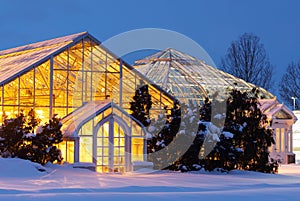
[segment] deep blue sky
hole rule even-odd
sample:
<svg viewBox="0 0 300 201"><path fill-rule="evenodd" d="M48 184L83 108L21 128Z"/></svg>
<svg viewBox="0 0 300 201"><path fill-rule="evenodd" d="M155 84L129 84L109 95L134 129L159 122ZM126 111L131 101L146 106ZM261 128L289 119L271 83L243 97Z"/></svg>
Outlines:
<svg viewBox="0 0 300 201"><path fill-rule="evenodd" d="M103 1L91 0L72 0L68 1L58 0L41 1L3 0L0 3L0 49L5 49L34 42L83 31L88 31L102 42L113 36L129 30L143 28L161 28L176 31L189 37L201 45L209 54L217 65L232 41L237 39L243 32L250 32L259 36L269 55L271 62L275 67L275 78L279 79L289 63L300 59L300 1L294 0L223 0L190 1L186 0L122 0L118 1L110 0Z"/></svg>

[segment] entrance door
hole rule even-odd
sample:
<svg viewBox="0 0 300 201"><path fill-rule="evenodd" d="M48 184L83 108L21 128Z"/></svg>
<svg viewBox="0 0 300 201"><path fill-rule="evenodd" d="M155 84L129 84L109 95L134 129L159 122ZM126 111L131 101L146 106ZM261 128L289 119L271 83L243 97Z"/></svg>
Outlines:
<svg viewBox="0 0 300 201"><path fill-rule="evenodd" d="M96 170L99 172L124 172L125 170L125 143L126 142L125 137L126 136L121 126L116 122L112 119L100 126L97 132L96 141L96 154L95 152L96 157L94 157L96 160Z"/></svg>

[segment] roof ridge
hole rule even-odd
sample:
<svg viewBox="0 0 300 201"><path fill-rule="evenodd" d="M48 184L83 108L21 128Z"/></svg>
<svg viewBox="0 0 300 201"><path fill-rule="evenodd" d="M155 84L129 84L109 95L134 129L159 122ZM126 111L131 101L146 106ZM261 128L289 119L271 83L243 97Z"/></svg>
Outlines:
<svg viewBox="0 0 300 201"><path fill-rule="evenodd" d="M23 51L33 50L44 47L51 46L56 44L60 44L66 42L75 40L75 39L88 33L87 31L83 31L85 32L81 32L69 35L58 37L41 41L28 44L16 47L3 50L0 51L0 57L11 54L19 52L25 52Z"/></svg>
<svg viewBox="0 0 300 201"><path fill-rule="evenodd" d="M134 62L134 67L145 75L149 78L152 74L149 73L154 65L159 65L163 66L164 62L174 62L176 65L175 69L180 71L180 73L184 76L196 86L202 86L204 95L211 93L211 95L218 90L222 90L220 91L226 93L228 92L228 87L233 88L237 88L242 91L246 91L250 92L254 88L260 89L259 97L264 98L270 98L274 97L274 95L262 88L235 76L229 73L208 64L204 61L198 58L170 47L167 48L156 53ZM161 80L156 80L156 77L152 76L153 80L164 85ZM142 70L147 68L147 72ZM219 87L214 87L217 85Z"/></svg>

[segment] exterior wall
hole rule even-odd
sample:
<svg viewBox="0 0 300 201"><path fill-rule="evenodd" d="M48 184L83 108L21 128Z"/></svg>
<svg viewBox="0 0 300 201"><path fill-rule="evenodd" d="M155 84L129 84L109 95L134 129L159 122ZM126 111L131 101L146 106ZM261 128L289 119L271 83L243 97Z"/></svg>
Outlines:
<svg viewBox="0 0 300 201"><path fill-rule="evenodd" d="M116 107L110 107L100 113L95 110L96 115L82 122L78 122L77 128L74 139L68 138L75 141L66 141L60 144L59 147L63 152L63 158L65 158L67 162L73 163L94 164L95 169L99 172L124 172L132 170L132 164L136 161L143 161L146 159L145 154L146 143L144 143L144 139L145 133L143 127L133 120L130 116L120 109Z"/></svg>
<svg viewBox="0 0 300 201"><path fill-rule="evenodd" d="M141 84L147 84L153 102L150 115L154 117L164 110L164 106L172 106L173 102L170 97L147 81L138 73L116 58L108 51L97 44L88 37L86 37L75 44L67 46L62 52L52 56L42 64L34 67L29 71L19 75L14 79L0 86L0 113L0 122L4 121L3 114L7 118L11 118L22 111L26 114L33 108L42 122L48 121L55 113L63 118L80 107L86 102L108 99L112 99L114 103L126 112L129 112L131 102L135 92ZM79 138L74 141L64 141L60 146L63 152L65 159L70 162L92 162L96 164L105 164L110 156L114 157L114 152L124 153L127 148L123 142L118 144L115 149L111 149L107 152L104 136L107 134L106 124L102 125L102 141L97 141L97 133L94 129L99 120L99 115L81 127L78 133ZM144 155L144 137L139 126L134 127L132 121L126 121L131 130L129 136L135 138L129 146L135 149L135 153L131 157L135 160L144 159L140 157L141 150ZM124 128L121 129L119 125L114 123L109 125L114 132L119 135L118 139L122 141L120 136L125 134ZM124 167L118 162L112 164L118 164L119 171L123 171ZM119 158L116 157L111 160L121 161L122 156L119 155ZM101 171L107 171L103 167ZM120 111L117 115L121 115ZM115 140L114 137L110 140ZM103 149L100 154L100 149Z"/></svg>
<svg viewBox="0 0 300 201"><path fill-rule="evenodd" d="M0 86L0 99L1 112L8 117L13 117L22 111L26 114L33 107L44 123L56 113L62 118L81 106L84 102L97 100L112 99L118 105L128 112L130 106L129 104L137 88L142 83L149 85L149 91L152 96L153 105L152 110L153 114L160 111L165 105L172 105L172 101L158 89L148 83L137 73L118 60L107 51L87 37L73 45L66 47L66 49L57 55L53 55L50 59L40 65L32 67L33 69ZM0 116L0 122L4 121L1 114Z"/></svg>
<svg viewBox="0 0 300 201"><path fill-rule="evenodd" d="M293 126L293 142L294 146L293 150L296 155L296 163L300 164L300 110L296 110L295 112L294 110L294 113L298 120L297 121Z"/></svg>
<svg viewBox="0 0 300 201"><path fill-rule="evenodd" d="M292 130L293 120L288 119L284 120L274 119L273 121L272 128L274 131L274 137L275 145L272 145L271 149L270 150L270 157L277 160L281 163L284 164L289 163L288 157L293 157L293 141Z"/></svg>

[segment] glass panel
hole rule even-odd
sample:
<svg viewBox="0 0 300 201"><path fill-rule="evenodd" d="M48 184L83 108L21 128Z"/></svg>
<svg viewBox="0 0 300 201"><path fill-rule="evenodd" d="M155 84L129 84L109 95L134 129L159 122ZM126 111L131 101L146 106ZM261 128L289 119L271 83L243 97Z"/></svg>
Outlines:
<svg viewBox="0 0 300 201"><path fill-rule="evenodd" d="M61 150L61 151L63 159L63 161L69 162L67 156L67 148L66 143L68 142L64 141L60 143L56 146Z"/></svg>
<svg viewBox="0 0 300 201"><path fill-rule="evenodd" d="M80 107L82 104L82 84L83 80L82 76L82 72L76 71L71 71L69 72L68 95L68 105L71 107Z"/></svg>
<svg viewBox="0 0 300 201"><path fill-rule="evenodd" d="M142 138L132 138L132 161L143 161L144 147L144 139Z"/></svg>
<svg viewBox="0 0 300 201"><path fill-rule="evenodd" d="M35 69L35 105L38 106L50 106L50 63L51 62L47 61L39 66Z"/></svg>
<svg viewBox="0 0 300 201"><path fill-rule="evenodd" d="M3 104L13 106L13 105L17 106L18 104L18 86L19 80L18 78L12 81L7 84L4 85L4 100ZM17 111L19 110L17 109L16 109Z"/></svg>
<svg viewBox="0 0 300 201"><path fill-rule="evenodd" d="M70 163L74 163L74 142L72 141L64 141L58 144L58 148L61 150L63 158L63 160Z"/></svg>
<svg viewBox="0 0 300 201"><path fill-rule="evenodd" d="M74 163L74 142L72 141L68 141L67 146L68 160L70 163Z"/></svg>
<svg viewBox="0 0 300 201"><path fill-rule="evenodd" d="M53 108L53 114L58 115L58 117L63 117L67 115L67 108L55 108L57 107Z"/></svg>
<svg viewBox="0 0 300 201"><path fill-rule="evenodd" d="M64 51L58 55L53 58L53 69L63 70L67 70L68 68L68 50L66 50Z"/></svg>
<svg viewBox="0 0 300 201"><path fill-rule="evenodd" d="M91 45L90 40L89 38L85 38L83 41L84 45L83 43L84 51L83 50L84 54L84 70L87 71L91 71L92 69L91 62L92 64L91 59L92 59L91 56Z"/></svg>
<svg viewBox="0 0 300 201"><path fill-rule="evenodd" d="M82 135L93 135L93 120L91 120L89 121L83 125L81 129L82 131Z"/></svg>
<svg viewBox="0 0 300 201"><path fill-rule="evenodd" d="M28 72L20 77L20 103L21 107L24 106L33 107L34 103L34 70L32 70Z"/></svg>
<svg viewBox="0 0 300 201"><path fill-rule="evenodd" d="M66 107L67 107L67 80L68 78L67 71L58 70L54 70L53 75L53 106Z"/></svg>
<svg viewBox="0 0 300 201"><path fill-rule="evenodd" d="M132 121L132 136L141 136L141 127L136 124L136 123Z"/></svg>
<svg viewBox="0 0 300 201"><path fill-rule="evenodd" d="M83 80L84 80L82 84L83 84L83 101L86 102L92 100L92 72L84 72L83 76L84 74Z"/></svg>
<svg viewBox="0 0 300 201"><path fill-rule="evenodd" d="M106 96L107 91L106 93L105 73L93 72L92 75L92 96L93 100L103 100L109 97Z"/></svg>
<svg viewBox="0 0 300 201"><path fill-rule="evenodd" d="M6 117L9 118L15 118L18 114L18 106L4 106L3 108L3 112Z"/></svg>
<svg viewBox="0 0 300 201"><path fill-rule="evenodd" d="M276 142L275 140L276 144L276 152L280 152L280 129L278 128L276 128L276 133L275 131L276 138Z"/></svg>
<svg viewBox="0 0 300 201"><path fill-rule="evenodd" d="M283 128L281 128L281 152L285 152L285 129Z"/></svg>
<svg viewBox="0 0 300 201"><path fill-rule="evenodd" d="M112 109L110 108L108 108L108 109L104 111L104 118L108 116L112 113Z"/></svg>
<svg viewBox="0 0 300 201"><path fill-rule="evenodd" d="M35 110L36 113L41 120L41 123L44 123L49 121L49 116L50 108L48 107L36 107Z"/></svg>
<svg viewBox="0 0 300 201"><path fill-rule="evenodd" d="M93 153L92 149L93 149L92 137L87 137L81 136L80 139L80 162L93 162Z"/></svg>
<svg viewBox="0 0 300 201"><path fill-rule="evenodd" d="M81 40L79 43L74 46L70 48L69 57L69 69L72 70L82 70L82 54L83 50Z"/></svg>

